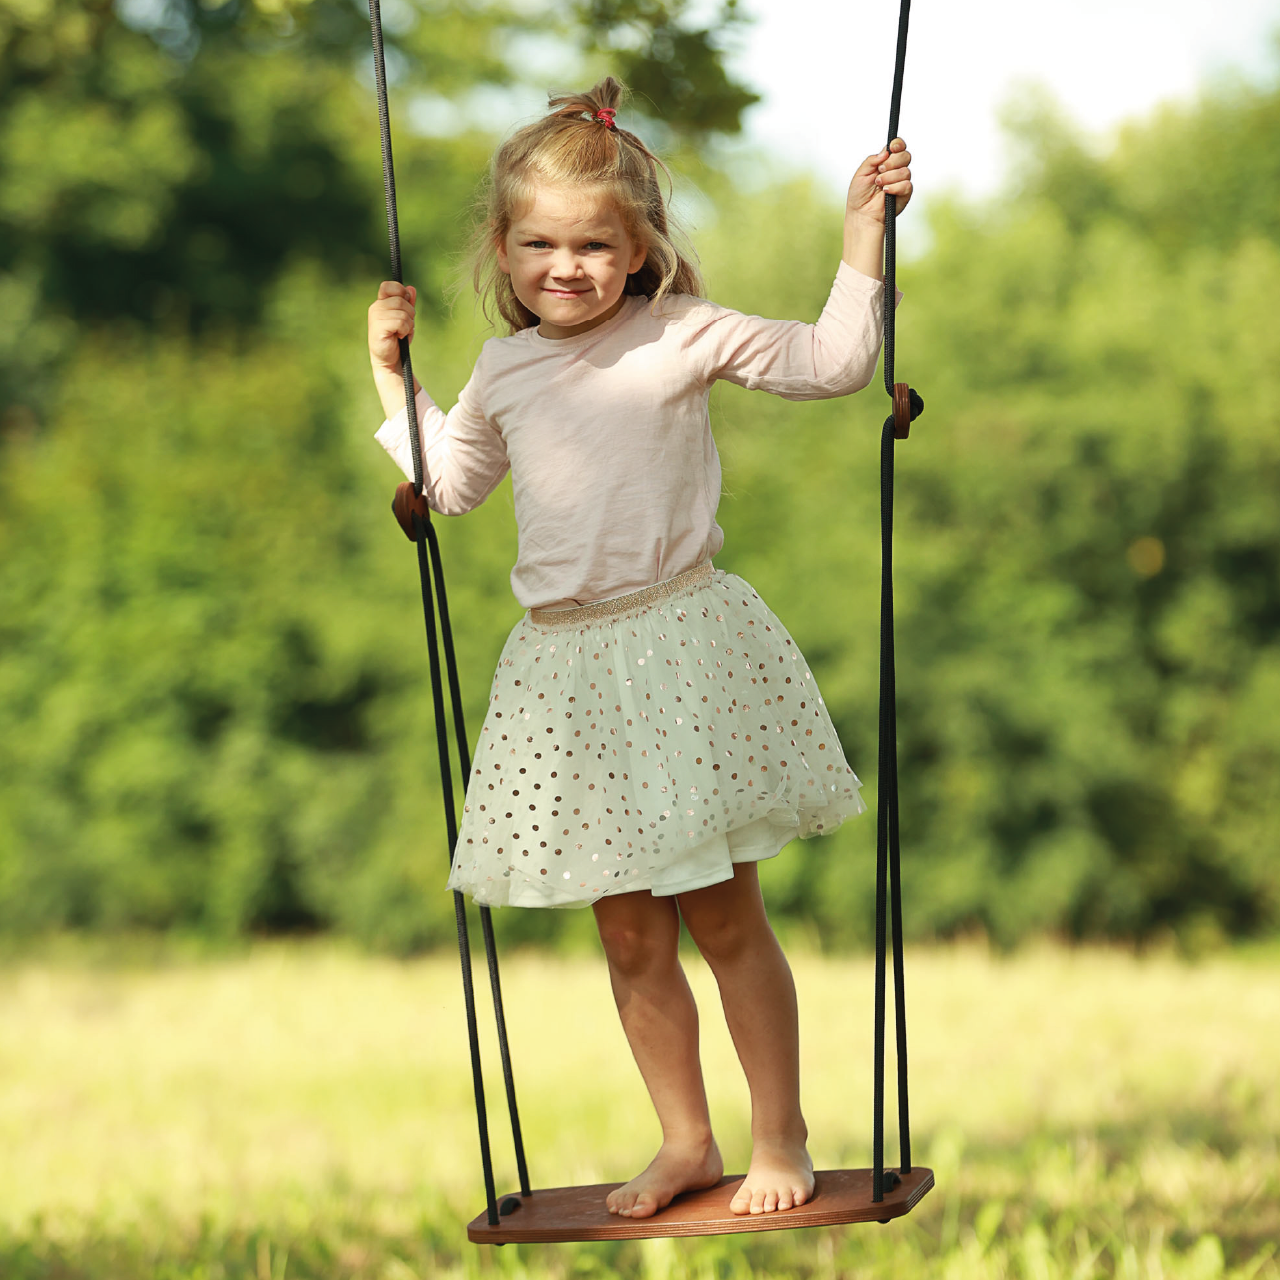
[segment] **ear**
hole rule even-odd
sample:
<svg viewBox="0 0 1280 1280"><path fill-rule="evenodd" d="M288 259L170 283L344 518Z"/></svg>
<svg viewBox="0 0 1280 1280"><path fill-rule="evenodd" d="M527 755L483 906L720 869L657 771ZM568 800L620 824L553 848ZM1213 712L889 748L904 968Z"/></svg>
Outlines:
<svg viewBox="0 0 1280 1280"><path fill-rule="evenodd" d="M633 274L639 270L644 264L647 258L648 252L648 245L644 243L638 243L633 245L633 253L628 268L628 274Z"/></svg>
<svg viewBox="0 0 1280 1280"><path fill-rule="evenodd" d="M497 263L500 271L504 274L510 275L510 265L505 236L495 240Z"/></svg>

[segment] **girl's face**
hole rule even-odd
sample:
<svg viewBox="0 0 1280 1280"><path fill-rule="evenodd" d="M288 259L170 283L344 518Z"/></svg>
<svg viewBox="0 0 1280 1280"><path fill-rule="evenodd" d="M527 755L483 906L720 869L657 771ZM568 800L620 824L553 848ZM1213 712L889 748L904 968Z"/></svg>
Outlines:
<svg viewBox="0 0 1280 1280"><path fill-rule="evenodd" d="M627 276L644 265L648 247L632 241L614 204L590 194L541 185L534 188L532 204L514 220L505 238L496 246L499 269L510 276L516 298L541 320L537 331L546 338L565 338L587 331L609 320L621 307Z"/></svg>

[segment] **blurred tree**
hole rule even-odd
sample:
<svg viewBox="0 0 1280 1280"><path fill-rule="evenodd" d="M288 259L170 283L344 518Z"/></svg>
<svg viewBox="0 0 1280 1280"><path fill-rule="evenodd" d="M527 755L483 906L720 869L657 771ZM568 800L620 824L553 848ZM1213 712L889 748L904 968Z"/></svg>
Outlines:
<svg viewBox="0 0 1280 1280"><path fill-rule="evenodd" d="M367 437L378 416L361 341L364 308L383 259L378 153L368 90L350 70L363 55L364 24L345 9L164 10L129 20L55 0L3 0L0 67L0 371L24 397L36 372L58 359L57 397L44 430L11 399L0 459L0 927L335 928L400 951L439 940L450 926L412 556L385 511L393 469ZM1052 111L1021 110L1028 158L1005 202L935 201L930 252L902 269L901 365L922 387L930 412L898 456L897 590L908 927L916 938L978 928L1007 943L1034 932L1198 940L1275 929L1280 919L1280 521L1280 334L1271 318L1280 288L1280 87L1227 87L1129 128L1108 154L1092 153ZM721 387L712 404L726 475L724 565L750 577L795 632L817 672L854 766L875 786L878 390L850 401L796 404ZM703 262L716 300L766 315L816 316L839 251L839 209L807 183L792 180L746 197L708 172ZM433 306L486 143L466 131L442 139L397 135L406 238L424 298L416 351L423 378L444 403L465 381L482 335L472 317ZM471 726L478 725L494 657L518 611L509 597L512 503L505 486L476 514L441 523ZM865 820L765 865L771 904L837 944L867 937L874 828ZM482 83L534 20L489 10L478 25L391 8L398 94L410 94L412 61L457 41L458 85ZM1258 162L1221 197L1198 188L1196 148L1208 134L1232 138ZM304 216L294 164L296 139L313 139L323 184ZM563 936L558 914L502 913L510 936ZM555 19L545 30L599 52L614 38ZM218 230L226 257L196 270L200 226ZM162 280L173 305L148 311L129 289ZM80 254L83 282L59 266L65 247ZM669 20L701 30L679 6Z"/></svg>
<svg viewBox="0 0 1280 1280"><path fill-rule="evenodd" d="M367 377L359 349L346 337L363 311L363 290L340 294L315 271L293 276L267 319L283 336L246 353L231 339L182 340L102 335L80 345L52 431L9 442L0 487L0 929L178 927L220 934L334 926L396 950L420 945L447 924L449 896L435 891L447 865L438 826L421 817L437 809L416 585L403 537L387 513L387 476L365 430L351 431L344 420L352 382ZM454 607L470 635L483 635L516 612L508 598L490 610L485 594L505 596L505 546L494 546L497 563L476 563L485 547L455 545L449 558L465 581L455 584ZM463 649L463 671L473 716L484 706L490 654ZM466 341L433 342L435 369L455 377L466 357ZM311 314L337 312L337 338L312 328L309 343L295 341Z"/></svg>
<svg viewBox="0 0 1280 1280"><path fill-rule="evenodd" d="M1075 231L1109 216L1120 219L1175 260L1206 247L1226 248L1253 234L1280 242L1280 98L1273 85L1252 83L1242 78L1226 78L1194 102L1162 104L1149 118L1122 126L1115 146L1106 154L1094 149L1045 90L1032 87L1014 98L1003 112L1003 123L1021 152L1019 193L1051 202ZM1248 162L1239 162L1236 147L1246 144ZM1272 38L1276 61L1280 62L1280 33Z"/></svg>
<svg viewBox="0 0 1280 1280"><path fill-rule="evenodd" d="M931 405L920 434L899 450L898 588L902 782L910 928L919 933L981 928L1005 942L1042 928L1079 936L1149 936L1171 930L1190 940L1273 929L1280 920L1280 718L1274 715L1280 648L1280 528L1272 495L1280 482L1280 342L1269 316L1280 293L1280 235L1270 218L1280 199L1280 91L1229 84L1192 105L1128 126L1114 153L1093 155L1050 103L1017 109L1026 158L1007 199L983 209L946 199L931 205L932 250L903 271L902 350ZM719 434L732 501L722 506L727 556L780 605L803 584L811 615L794 628L818 670L856 769L874 762L873 566L874 516L845 495L871 495L880 403L801 410L823 425L801 432L796 410L726 392ZM724 262L707 261L719 300L766 311L779 296L768 264L784 255L781 237L810 222L811 197L796 188L737 208ZM787 892L832 937L865 935L871 889L869 832L854 827L804 856L810 873L787 875ZM1246 176L1224 169L1225 196L1202 179L1207 129L1259 157ZM786 418L788 449L757 430ZM822 571L795 567L810 546L821 548Z"/></svg>
<svg viewBox="0 0 1280 1280"><path fill-rule="evenodd" d="M678 132L687 131L697 137L711 132L736 133L740 129L742 112L761 99L759 95L733 80L724 63L725 48L736 28L746 21L736 0L723 0L709 25L690 24L687 0L584 0L576 6L588 47L609 54L621 79L636 93L636 106Z"/></svg>
<svg viewBox="0 0 1280 1280"><path fill-rule="evenodd" d="M334 925L401 949L422 942L438 903L406 888L428 873L416 842L406 842L387 761L411 759L380 733L413 731L402 715L407 669L383 652L386 634L415 635L412 584L386 605L371 547L388 553L381 489L368 489L338 421L362 325L347 280L363 295L384 272L385 240L366 10L347 0L120 0L0 0L0 561L0 685L0 922L9 927L175 925L221 930ZM449 136L425 138L404 127L416 85L446 97L505 87L525 74L516 37L540 34L600 60L607 19L586 30L549 9L388 0L385 9L406 262L422 289L421 332L439 354L461 339L439 330L444 282L491 141L465 122ZM683 30L661 4L627 23ZM34 430L54 393L61 408L49 437ZM81 512L70 526L58 514L64 500ZM488 673L471 672L481 706Z"/></svg>
<svg viewBox="0 0 1280 1280"><path fill-rule="evenodd" d="M334 280L377 279L385 256L375 119L370 102L368 12L350 0L86 0L0 0L0 289L31 338L0 337L0 403L43 404L32 383L70 343L76 325L127 320L164 332L256 324L274 281L298 257L322 261ZM724 71L716 32L740 20L730 4L710 28L686 29L682 8L655 1L639 9L594 12L587 26L566 25L552 10L446 0L392 0L385 15L390 75L402 101L418 86L448 99L479 87L501 88L527 78L514 37L538 32L600 52L622 28L641 45L618 47L614 60L643 83L648 105L677 129L734 131L752 96ZM490 142L473 128L428 140L414 135L396 115L406 254L427 304L436 307L473 188L486 162ZM698 96L687 91L689 73L702 79Z"/></svg>

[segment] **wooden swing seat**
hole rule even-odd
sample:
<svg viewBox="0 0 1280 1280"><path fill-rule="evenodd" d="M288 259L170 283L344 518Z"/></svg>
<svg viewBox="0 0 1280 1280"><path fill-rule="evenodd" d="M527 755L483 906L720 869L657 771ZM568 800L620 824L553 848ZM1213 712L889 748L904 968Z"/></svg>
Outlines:
<svg viewBox="0 0 1280 1280"><path fill-rule="evenodd" d="M477 1244L547 1243L712 1235L836 1225L863 1222L884 1222L907 1214L935 1184L930 1168L915 1167L877 1203L872 1202L872 1169L817 1171L814 1197L801 1207L769 1213L737 1215L729 1210L730 1201L744 1175L725 1176L712 1188L684 1193L653 1217L634 1219L609 1214L605 1206L607 1195L622 1183L534 1190L528 1197L508 1196L500 1198L500 1224L491 1228L484 1211L468 1224L468 1240Z"/></svg>

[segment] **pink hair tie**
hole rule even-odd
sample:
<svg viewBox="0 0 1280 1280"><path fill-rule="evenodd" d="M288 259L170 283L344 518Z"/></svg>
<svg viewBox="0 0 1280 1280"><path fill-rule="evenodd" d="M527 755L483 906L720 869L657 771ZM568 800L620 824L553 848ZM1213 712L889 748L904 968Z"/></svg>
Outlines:
<svg viewBox="0 0 1280 1280"><path fill-rule="evenodd" d="M616 110L612 108L602 108L594 113L593 119L601 121L607 128L612 129L616 128L615 122Z"/></svg>

